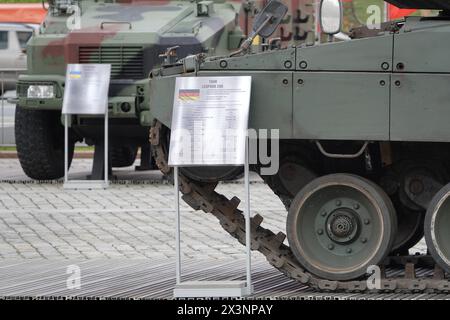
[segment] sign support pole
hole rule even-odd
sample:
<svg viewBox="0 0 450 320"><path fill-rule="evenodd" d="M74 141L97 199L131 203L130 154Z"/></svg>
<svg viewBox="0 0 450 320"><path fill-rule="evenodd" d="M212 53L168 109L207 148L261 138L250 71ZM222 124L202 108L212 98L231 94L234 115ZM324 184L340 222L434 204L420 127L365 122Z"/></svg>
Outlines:
<svg viewBox="0 0 450 320"><path fill-rule="evenodd" d="M181 282L181 273L181 222L179 196L179 167L174 165L174 182L175 204L175 240L176 262L176 287L174 291L174 297L240 297L253 294L253 287L251 277L251 226L250 203L249 159L249 138L247 135L245 145L244 183L245 187L245 219L246 241L246 283L237 281L197 281Z"/></svg>
<svg viewBox="0 0 450 320"><path fill-rule="evenodd" d="M69 115L65 113L64 118L64 184L67 184L68 180L68 119Z"/></svg>
<svg viewBox="0 0 450 320"><path fill-rule="evenodd" d="M178 166L174 166L174 182L175 194L176 224L176 232L175 236L176 240L176 283L178 286L181 282L181 252L180 241L181 243L180 234L181 230L180 229L180 216L179 193L179 187Z"/></svg>
<svg viewBox="0 0 450 320"><path fill-rule="evenodd" d="M249 152L248 119L250 103L251 77L247 76L239 77L177 77L174 96L174 108L172 117L171 136L168 165L173 168L175 201L175 238L176 264L175 269L176 283L173 294L175 298L206 297L241 297L253 294L251 267L251 233ZM240 280L210 281L182 281L181 226L180 197L180 182L179 169L185 166L215 166L222 165L244 167L244 193L243 214L245 233L245 261L242 267L245 271ZM208 153L204 153L202 147L193 149L191 144L187 144L185 139L191 139L192 135L203 143L206 137L213 142ZM218 89L224 97L218 104L215 93ZM198 125L202 128L199 135L195 132ZM214 113L210 111L206 106L214 106ZM234 120L224 120L225 115ZM207 117L201 116L207 112ZM190 148L186 151L182 148Z"/></svg>
<svg viewBox="0 0 450 320"><path fill-rule="evenodd" d="M111 64L68 64L66 72L66 84L64 92L62 113L64 117L64 182L63 189L106 189L109 184L108 146L109 142L109 124L108 95L111 73ZM69 180L68 172L69 162L69 125L72 115L92 115L104 117L104 163L104 178L98 177L93 177L99 180ZM94 162L101 159L101 153L98 160L96 156ZM100 166L99 170L100 176L102 171ZM87 94L80 94L82 92Z"/></svg>
<svg viewBox="0 0 450 320"><path fill-rule="evenodd" d="M104 188L108 187L109 183L109 176L108 178L109 172L108 154L109 134L109 129L108 124L109 126L108 119L108 108L106 108L105 116L104 121Z"/></svg>
<svg viewBox="0 0 450 320"><path fill-rule="evenodd" d="M251 228L250 205L250 192L249 169L249 138L247 134L245 145L245 160L244 171L245 193L245 219L246 241L246 267L247 271L246 278L246 288L249 295L253 293L253 289L251 279Z"/></svg>
<svg viewBox="0 0 450 320"><path fill-rule="evenodd" d="M64 189L106 189L109 184L109 171L108 156L109 132L108 111L107 109L104 115L104 179L96 181L94 180L85 180L69 181L68 174L68 169L69 163L68 159L69 147L69 134L68 130L69 114L64 114Z"/></svg>

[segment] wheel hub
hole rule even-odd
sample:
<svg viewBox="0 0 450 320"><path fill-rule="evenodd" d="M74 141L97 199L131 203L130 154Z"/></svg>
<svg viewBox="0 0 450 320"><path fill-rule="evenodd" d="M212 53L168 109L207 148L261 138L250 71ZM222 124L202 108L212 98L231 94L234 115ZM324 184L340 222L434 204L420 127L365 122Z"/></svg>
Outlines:
<svg viewBox="0 0 450 320"><path fill-rule="evenodd" d="M331 213L326 223L327 233L330 239L336 242L341 243L347 243L353 241L357 236L359 227L358 218L352 210L345 208L335 210Z"/></svg>
<svg viewBox="0 0 450 320"><path fill-rule="evenodd" d="M331 280L354 279L366 273L368 266L379 264L390 251L397 222L395 218L395 210L390 199L381 188L364 178L352 175L342 174L333 174L317 178L305 186L296 196L289 210L287 225L287 234L292 251L301 264L308 270L318 276Z"/></svg>

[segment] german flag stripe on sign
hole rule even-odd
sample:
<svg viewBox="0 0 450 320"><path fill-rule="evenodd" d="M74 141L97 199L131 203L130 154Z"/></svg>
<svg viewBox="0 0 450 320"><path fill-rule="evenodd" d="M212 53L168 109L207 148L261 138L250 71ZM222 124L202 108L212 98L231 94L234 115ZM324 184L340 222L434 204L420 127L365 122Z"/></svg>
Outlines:
<svg viewBox="0 0 450 320"><path fill-rule="evenodd" d="M179 96L178 94L179 99L184 100L195 100L199 99L200 95L200 90L198 89L180 89L179 92Z"/></svg>

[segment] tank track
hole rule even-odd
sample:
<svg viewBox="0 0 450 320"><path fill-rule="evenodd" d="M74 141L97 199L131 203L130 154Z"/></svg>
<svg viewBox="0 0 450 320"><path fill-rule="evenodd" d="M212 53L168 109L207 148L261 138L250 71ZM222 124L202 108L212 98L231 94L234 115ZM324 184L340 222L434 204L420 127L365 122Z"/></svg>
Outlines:
<svg viewBox="0 0 450 320"><path fill-rule="evenodd" d="M380 267L381 273L381 286L377 289L368 288L366 278L349 281L333 281L319 278L305 270L298 262L289 247L283 243L287 235L281 232L277 234L261 226L264 217L256 214L251 220L251 249L256 250L263 254L271 265L288 277L302 284L321 291L332 292L344 292L355 293L368 292L372 293L379 292L393 292L416 293L424 292L445 293L450 292L450 280L446 279L444 271L436 264L430 256L397 256L387 258ZM246 237L245 228L245 217L238 207L240 200L236 197L229 199L215 191L217 184L203 183L191 180L180 173L179 181L183 200L195 210L202 210L215 216L226 231L244 245ZM150 130L150 139L156 163L161 172L167 175L172 175L172 171L167 162L168 156L166 148L161 139L165 138L161 132L163 126L160 122L156 121ZM420 265L427 265L434 268L432 277L416 277L415 268ZM385 272L387 267L400 266L404 269L404 276L397 276L387 277Z"/></svg>

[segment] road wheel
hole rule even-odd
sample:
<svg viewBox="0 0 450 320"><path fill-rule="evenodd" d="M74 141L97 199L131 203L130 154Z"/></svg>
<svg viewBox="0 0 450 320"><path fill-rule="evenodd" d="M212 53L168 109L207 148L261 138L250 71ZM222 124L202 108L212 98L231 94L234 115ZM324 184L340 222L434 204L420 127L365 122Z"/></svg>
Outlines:
<svg viewBox="0 0 450 320"><path fill-rule="evenodd" d="M133 165L136 159L138 148L137 146L121 145L116 145L112 144L110 148L111 162L111 166L114 167L127 167Z"/></svg>
<svg viewBox="0 0 450 320"><path fill-rule="evenodd" d="M396 231L397 222L392 202L382 189L375 184L359 176L347 174L332 174L317 178L306 185L296 196L290 207L287 222L287 236L294 255L303 266L312 273L322 278L333 280L348 280L357 278L365 274L369 266L380 264L390 252Z"/></svg>
<svg viewBox="0 0 450 320"><path fill-rule="evenodd" d="M41 180L47 180L60 178L64 176L64 128L61 122L61 116L60 112L41 110L30 110L17 106L15 113L15 136L17 152L20 163L26 175L32 179ZM69 138L69 168L73 157L74 147L75 142Z"/></svg>
<svg viewBox="0 0 450 320"><path fill-rule="evenodd" d="M409 249L416 245L423 237L424 233L423 231L424 227L424 217L425 215L423 211L416 211L412 210L405 206L400 203L396 208L398 222L397 231L394 241L392 249L393 254L407 255Z"/></svg>
<svg viewBox="0 0 450 320"><path fill-rule="evenodd" d="M430 253L439 266L447 272L450 273L450 196L450 184L447 184L434 196L427 210L424 226L424 230L427 247Z"/></svg>

